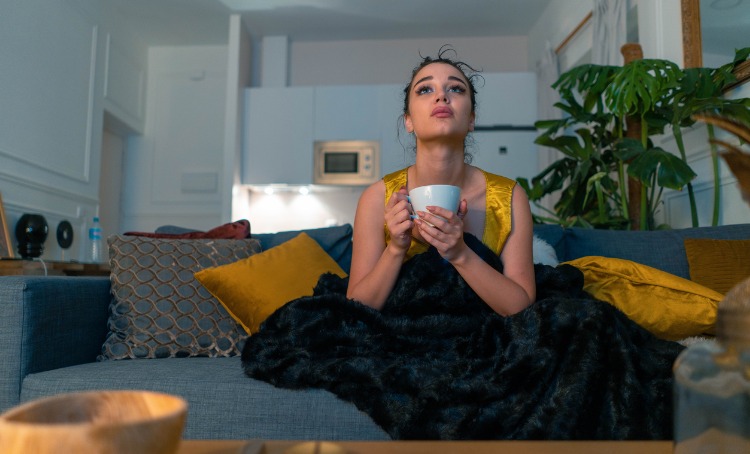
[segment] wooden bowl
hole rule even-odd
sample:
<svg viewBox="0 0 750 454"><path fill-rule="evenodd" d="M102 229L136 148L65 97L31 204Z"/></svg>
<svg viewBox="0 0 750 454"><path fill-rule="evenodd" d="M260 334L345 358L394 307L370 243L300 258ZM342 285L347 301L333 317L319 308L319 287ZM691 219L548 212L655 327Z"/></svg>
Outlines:
<svg viewBox="0 0 750 454"><path fill-rule="evenodd" d="M178 449L187 415L187 403L182 399L172 395L143 391L96 391L65 394L36 400L15 407L0 415L0 445L3 453L160 453L175 453Z"/></svg>

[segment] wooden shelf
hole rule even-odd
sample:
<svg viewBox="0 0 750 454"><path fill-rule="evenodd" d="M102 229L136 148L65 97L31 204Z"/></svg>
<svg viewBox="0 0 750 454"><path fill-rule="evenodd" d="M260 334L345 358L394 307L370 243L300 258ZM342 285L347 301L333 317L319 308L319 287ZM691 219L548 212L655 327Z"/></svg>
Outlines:
<svg viewBox="0 0 750 454"><path fill-rule="evenodd" d="M29 260L21 259L0 259L0 276L14 275L63 276L109 276L110 272L109 264L105 263L100 264L75 262Z"/></svg>

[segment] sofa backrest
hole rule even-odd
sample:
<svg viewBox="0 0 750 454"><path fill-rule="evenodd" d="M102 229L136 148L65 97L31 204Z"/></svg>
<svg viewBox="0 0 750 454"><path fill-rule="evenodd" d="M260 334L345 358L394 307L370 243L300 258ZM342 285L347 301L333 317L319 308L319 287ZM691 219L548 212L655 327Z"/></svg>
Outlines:
<svg viewBox="0 0 750 454"><path fill-rule="evenodd" d="M563 262L586 256L601 256L631 260L649 266L689 279L689 267L683 241L688 238L737 239L750 239L750 224L742 224L708 227L646 231L601 230L574 227L568 228L551 224L535 224L534 234L551 245L555 250L558 260ZM251 237L260 240L262 249L266 250L287 241L304 232L317 241L326 252L348 273L351 266L352 244L352 226L348 224L338 226L271 233L252 233ZM188 230L171 226L162 228L171 233L181 233Z"/></svg>
<svg viewBox="0 0 750 454"><path fill-rule="evenodd" d="M534 224L533 231L534 235L551 245L555 250L558 260L562 262L567 258L564 238L565 230L562 226L555 224Z"/></svg>
<svg viewBox="0 0 750 454"><path fill-rule="evenodd" d="M303 232L307 234L317 242L338 264L343 270L349 273L351 265L352 245L352 236L353 230L351 224L346 224L338 226L271 233L251 233L251 237L259 240L261 244L262 250L266 250L292 239Z"/></svg>
<svg viewBox="0 0 750 454"><path fill-rule="evenodd" d="M554 247L561 263L567 261L586 256L602 256L626 259L659 269L687 279L691 278L683 240L691 238L732 239L750 239L750 223L723 226L647 231L602 230L581 228L563 228L558 225L535 225L534 233Z"/></svg>

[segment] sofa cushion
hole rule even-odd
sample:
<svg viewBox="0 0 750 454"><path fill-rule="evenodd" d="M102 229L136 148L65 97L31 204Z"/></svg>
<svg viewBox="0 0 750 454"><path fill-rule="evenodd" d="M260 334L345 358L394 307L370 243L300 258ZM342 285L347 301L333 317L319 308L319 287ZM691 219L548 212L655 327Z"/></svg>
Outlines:
<svg viewBox="0 0 750 454"><path fill-rule="evenodd" d="M567 255L565 239L565 230L562 226L555 224L534 224L533 229L533 235L538 238L544 241L554 248L558 260L567 259L568 255Z"/></svg>
<svg viewBox="0 0 750 454"><path fill-rule="evenodd" d="M565 229L565 244L563 255L558 250L558 259L565 261L587 256L604 256L629 260L655 268L686 279L690 279L689 267L684 247L684 238L747 239L750 235L750 225L746 224L723 226L647 231L600 230L574 227Z"/></svg>
<svg viewBox="0 0 750 454"><path fill-rule="evenodd" d="M138 236L144 236L154 238L191 239L242 239L250 237L251 232L249 221L243 219L215 227L205 232L175 227L173 232L166 229L152 233L150 232L138 232L136 231L126 232L125 235Z"/></svg>
<svg viewBox="0 0 750 454"><path fill-rule="evenodd" d="M311 296L320 276L325 273L332 273L345 278L346 274L337 264L310 236L301 232L298 236L280 245L263 252L227 265L209 268L196 272L195 276L221 303L249 335L257 332L261 323L277 309L289 301L304 296Z"/></svg>
<svg viewBox="0 0 750 454"><path fill-rule="evenodd" d="M552 266L557 266L559 263L555 249L547 242L536 235L533 235L532 243L533 261L534 264L540 264Z"/></svg>
<svg viewBox="0 0 750 454"><path fill-rule="evenodd" d="M351 265L352 243L352 226L348 224L337 226L285 231L270 233L252 233L251 237L260 240L262 249L266 250L279 245L293 238L303 231L318 242L323 249L348 273ZM193 229L171 225L159 226L155 231L155 235L168 235L181 235L201 232Z"/></svg>
<svg viewBox="0 0 750 454"><path fill-rule="evenodd" d="M597 256L590 256L577 259L566 263L580 269L584 276L584 290L598 299L609 303L621 310L631 319L660 338L671 340L679 340L687 337L713 333L719 301L723 298L722 294L694 282L659 270L654 268L627 260Z"/></svg>
<svg viewBox="0 0 750 454"><path fill-rule="evenodd" d="M271 233L253 233L252 237L259 240L264 251L284 243L295 237L301 233L305 233L317 242L325 251L329 255L335 260L344 271L348 273L351 265L352 245L352 227L349 223L344 225L328 227Z"/></svg>
<svg viewBox="0 0 750 454"><path fill-rule="evenodd" d="M246 336L243 331L222 306L194 277L194 273L204 268L226 264L248 257L260 251L258 240L194 239L159 239L136 236L113 235L108 238L111 270L112 298L108 323L109 332L98 359L149 358L192 356L220 356L237 355Z"/></svg>
<svg viewBox="0 0 750 454"><path fill-rule="evenodd" d="M366 414L327 391L313 389L302 391L277 388L267 383L252 379L244 375L239 357L212 358L191 357L151 360L115 361L91 363L31 374L24 379L20 400L25 401L61 393L105 389L140 389L167 393L183 397L188 403L188 415L183 439L230 439L359 440L389 440L388 435Z"/></svg>
<svg viewBox="0 0 750 454"><path fill-rule="evenodd" d="M689 266L690 277L693 281L706 286L720 293L725 294L733 287L742 281L750 277L750 240L727 240L687 238L684 243Z"/></svg>

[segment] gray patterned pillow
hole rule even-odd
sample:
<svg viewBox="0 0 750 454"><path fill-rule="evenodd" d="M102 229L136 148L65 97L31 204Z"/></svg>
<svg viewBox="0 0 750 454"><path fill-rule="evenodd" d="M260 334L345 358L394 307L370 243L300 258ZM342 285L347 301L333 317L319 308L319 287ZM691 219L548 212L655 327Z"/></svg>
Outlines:
<svg viewBox="0 0 750 454"><path fill-rule="evenodd" d="M260 252L260 243L254 239L233 240L225 239L161 239L136 236L111 235L108 239L111 270L112 299L108 324L109 332L97 360L136 358L154 358L200 356L217 357L238 355L247 335L225 309L193 276L195 272L205 268L228 264Z"/></svg>

